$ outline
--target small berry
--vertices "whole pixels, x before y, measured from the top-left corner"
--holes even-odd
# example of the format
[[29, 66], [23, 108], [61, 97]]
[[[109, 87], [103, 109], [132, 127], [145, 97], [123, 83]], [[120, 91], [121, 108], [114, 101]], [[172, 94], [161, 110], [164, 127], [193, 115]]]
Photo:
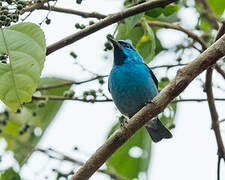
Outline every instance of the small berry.
[[10, 21], [11, 23], [11, 20], [8, 16], [5, 20], [5, 22], [9, 23]]
[[18, 4], [17, 9], [18, 10], [22, 10], [23, 9], [23, 5], [22, 4]]
[[46, 102], [44, 101], [39, 101], [38, 103], [38, 107], [41, 108], [45, 106], [46, 104]]
[[84, 29], [86, 27], [83, 23], [80, 27], [80, 29]]
[[1, 10], [8, 10], [8, 7], [7, 6], [3, 6], [2, 5]]
[[113, 40], [113, 36], [111, 34], [107, 34], [106, 38], [107, 37], [108, 38], [112, 38]]
[[3, 120], [2, 123], [3, 126], [6, 126], [7, 125], [7, 121], [5, 120]]
[[16, 113], [21, 113], [21, 109], [17, 109]]
[[18, 21], [19, 20], [19, 16], [17, 15], [12, 15], [12, 20], [14, 23]]
[[105, 50], [104, 48], [105, 51], [110, 50], [112, 50], [112, 45], [108, 42], [107, 42], [103, 45], [105, 45]]
[[5, 19], [8, 17], [5, 15], [1, 15], [0, 18], [0, 20], [5, 21]]
[[5, 15], [8, 15], [9, 13], [10, 12], [6, 9], [5, 9], [1, 12]]
[[77, 54], [73, 53], [75, 52], [70, 52], [70, 54], [75, 60], [77, 58]]
[[76, 0], [76, 1], [77, 4], [81, 4], [82, 2], [82, 0]]
[[12, 0], [7, 0], [5, 1], [9, 4], [12, 4]]
[[93, 25], [94, 23], [94, 21], [89, 21], [89, 25]]
[[104, 79], [101, 77], [98, 78], [99, 84], [104, 84]]
[[74, 96], [75, 92], [72, 90], [67, 90], [69, 91], [65, 91], [63, 95], [65, 97], [72, 98]]
[[30, 126], [29, 124], [26, 124], [24, 128], [24, 130], [26, 130], [31, 127]]
[[7, 61], [6, 60], [2, 60], [1, 63], [7, 64]]
[[79, 29], [80, 28], [80, 24], [78, 23], [76, 23], [75, 26], [75, 28]]
[[38, 113], [34, 112], [32, 114], [33, 117], [37, 116], [37, 114]]
[[0, 56], [0, 61], [5, 60], [5, 56], [3, 55]]
[[48, 26], [51, 22], [51, 19], [47, 18], [45, 22]]
[[90, 90], [90, 95], [92, 95], [95, 99], [96, 97], [96, 91], [94, 90]]

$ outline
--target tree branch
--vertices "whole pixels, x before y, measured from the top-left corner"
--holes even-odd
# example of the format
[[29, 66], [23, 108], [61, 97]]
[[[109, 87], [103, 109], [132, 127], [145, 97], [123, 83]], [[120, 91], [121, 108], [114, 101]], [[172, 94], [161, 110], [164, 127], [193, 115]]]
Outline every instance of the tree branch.
[[47, 6], [43, 5], [41, 6], [40, 6], [36, 9], [43, 10], [49, 10], [53, 11], [58, 12], [69, 14], [77, 15], [82, 17], [85, 18], [92, 18], [103, 19], [107, 17], [108, 16], [95, 12], [90, 12], [92, 13], [80, 11], [76, 10], [63, 8], [52, 6]]
[[134, 116], [129, 120], [129, 122], [125, 128], [117, 130], [89, 159], [76, 173], [71, 179], [74, 180], [85, 180], [89, 178], [111, 155], [121, 146], [139, 129], [147, 122], [161, 112], [162, 112], [165, 107], [177, 96], [187, 87], [192, 80], [202, 72], [212, 65], [215, 64], [218, 59], [225, 55], [225, 34], [220, 39], [211, 46], [198, 57], [188, 65], [178, 71], [176, 76], [152, 101], [154, 102], [149, 104], [143, 108]]
[[224, 159], [225, 161], [225, 149], [224, 147], [222, 138], [219, 125], [218, 114], [216, 109], [213, 95], [212, 86], [212, 74], [213, 70], [214, 69], [210, 68], [207, 70], [206, 77], [206, 81], [205, 88], [207, 95], [208, 103], [210, 111], [212, 122], [212, 128], [214, 131], [216, 138], [218, 149], [218, 156]]
[[32, 100], [44, 100], [49, 101], [47, 100], [57, 101], [72, 100], [77, 101], [90, 103], [101, 102], [112, 102], [112, 99], [107, 98], [105, 99], [86, 99], [75, 97], [73, 98], [69, 97], [57, 96], [32, 96]]
[[217, 63], [215, 66], [215, 70], [216, 69], [218, 73], [220, 73], [223, 78], [225, 79], [225, 71], [222, 71], [224, 70], [220, 67], [222, 66], [219, 66]]
[[155, 27], [153, 26], [159, 27], [173, 29], [178, 30], [182, 32], [183, 32], [189, 36], [187, 37], [190, 37], [195, 41], [199, 43], [200, 43], [200, 44], [204, 50], [208, 47], [207, 46], [205, 42], [198, 36], [194, 33], [178, 25], [176, 25], [164, 22], [158, 21], [148, 21], [149, 25]]
[[[82, 166], [84, 163], [81, 161], [75, 159], [62, 153], [51, 148], [47, 149], [48, 150], [40, 148], [35, 148], [34, 151], [38, 151], [43, 153], [50, 157], [50, 158], [62, 161], [67, 161], [77, 165]], [[104, 169], [100, 169], [96, 172], [104, 173], [103, 174], [107, 175], [116, 180], [127, 180], [127, 179], [120, 177], [115, 174]], [[56, 153], [61, 156], [60, 157], [56, 156], [53, 155]], [[52, 152], [54, 153], [51, 153]]]
[[122, 20], [128, 17], [141, 13], [154, 8], [160, 7], [164, 7], [169, 4], [173, 2], [175, 2], [178, 0], [157, 0], [153, 1], [149, 1], [133, 7], [129, 8], [125, 10], [108, 16], [102, 20], [90, 26], [71, 35], [48, 46], [47, 49], [46, 55], [48, 55], [57, 50], [73, 43], [80, 39], [89, 35], [105, 27]]
[[218, 30], [219, 28], [218, 21], [217, 23], [217, 18], [215, 16], [208, 3], [207, 0], [195, 0], [202, 4], [205, 12], [204, 14], [208, 20], [212, 25], [214, 29]]

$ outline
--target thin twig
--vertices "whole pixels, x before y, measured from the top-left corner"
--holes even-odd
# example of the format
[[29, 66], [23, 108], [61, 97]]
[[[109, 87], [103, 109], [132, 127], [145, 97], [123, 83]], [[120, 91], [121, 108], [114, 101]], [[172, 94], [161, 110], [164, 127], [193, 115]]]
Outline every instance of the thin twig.
[[100, 76], [97, 76], [93, 78], [88, 79], [83, 81], [67, 81], [63, 83], [52, 85], [50, 85], [39, 87], [35, 90], [38, 91], [43, 90], [47, 90], [49, 89], [62, 87], [69, 86], [74, 85], [72, 84], [78, 85], [89, 82], [96, 80], [100, 78], [103, 78], [108, 76], [106, 75], [102, 75], [104, 76], [98, 75]]
[[[34, 151], [38, 151], [43, 153], [50, 157], [50, 158], [62, 161], [67, 161], [77, 165], [82, 166], [84, 163], [81, 161], [75, 159], [69, 156], [64, 154], [64, 153], [57, 151], [51, 148], [47, 149], [48, 150], [40, 148], [35, 148]], [[116, 180], [127, 180], [127, 179], [120, 177], [117, 175], [104, 169], [100, 169], [96, 171], [104, 174], [107, 175]], [[54, 156], [54, 152], [55, 153], [59, 155], [60, 155], [60, 157]], [[52, 151], [53, 153], [51, 153]]]
[[[78, 97], [72, 98], [60, 96], [32, 96], [32, 99], [35, 100], [44, 100], [57, 101], [61, 101], [68, 100], [84, 102], [89, 103], [107, 102], [112, 102], [112, 99], [111, 99], [106, 96], [103, 96], [107, 98], [105, 99], [91, 99], [87, 100], [89, 99], [77, 98]], [[171, 103], [189, 102], [203, 102], [208, 100], [205, 98], [200, 99], [196, 98], [191, 98], [189, 99], [177, 99], [172, 101]], [[213, 100], [220, 101], [225, 101], [225, 98], [216, 98]]]
[[222, 71], [224, 70], [220, 67], [222, 66], [219, 66], [217, 63], [215, 66], [215, 70], [216, 69], [219, 74], [220, 72], [220, 74], [225, 80], [225, 71]]
[[90, 99], [76, 98], [78, 97], [73, 98], [60, 96], [32, 96], [32, 100], [44, 100], [49, 101], [47, 100], [58, 101], [70, 100], [77, 101], [90, 103], [101, 102], [110, 102], [113, 100], [108, 98], [104, 99]]
[[198, 36], [194, 33], [178, 25], [176, 25], [164, 22], [156, 21], [148, 21], [148, 23], [149, 25], [155, 27], [153, 26], [166, 28], [178, 30], [182, 32], [183, 32], [189, 36], [187, 37], [190, 37], [201, 45], [203, 49], [206, 49], [207, 47], [206, 43]]

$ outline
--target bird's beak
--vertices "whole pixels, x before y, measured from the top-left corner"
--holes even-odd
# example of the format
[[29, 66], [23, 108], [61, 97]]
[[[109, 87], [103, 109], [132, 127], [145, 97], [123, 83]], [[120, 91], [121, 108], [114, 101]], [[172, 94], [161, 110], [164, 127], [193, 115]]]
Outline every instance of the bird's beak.
[[111, 37], [109, 36], [107, 36], [107, 39], [112, 43], [114, 48], [116, 47], [120, 47], [121, 45], [117, 42], [119, 41], [117, 41]]

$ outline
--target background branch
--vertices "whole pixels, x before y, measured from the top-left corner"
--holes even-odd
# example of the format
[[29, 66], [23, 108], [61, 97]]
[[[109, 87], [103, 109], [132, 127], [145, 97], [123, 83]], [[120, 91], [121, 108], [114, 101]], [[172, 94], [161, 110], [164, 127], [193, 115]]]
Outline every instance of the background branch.
[[53, 43], [53, 44], [48, 46], [47, 49], [46, 55], [48, 55], [57, 50], [73, 43], [80, 39], [85, 37], [105, 27], [122, 20], [126, 18], [146, 11], [155, 8], [160, 7], [164, 7], [169, 4], [173, 2], [175, 2], [178, 0], [156, 0], [154, 1], [149, 1], [133, 7], [129, 8], [125, 10], [108, 16], [102, 20], [88, 27], [60, 40], [57, 42]]
[[[216, 138], [218, 150], [218, 155], [217, 174], [217, 179], [219, 180], [220, 178], [220, 166], [221, 158], [223, 158], [225, 162], [225, 150], [221, 134], [220, 129], [220, 124], [218, 114], [216, 109], [214, 97], [212, 87], [212, 77], [213, 69], [214, 68], [210, 67], [207, 69], [206, 76], [205, 91], [206, 91], [209, 108], [212, 121], [212, 128], [214, 131]], [[218, 31], [216, 38], [216, 40], [220, 38], [225, 32], [225, 25], [224, 22]]]
[[206, 16], [208, 20], [212, 25], [214, 29], [218, 30], [219, 28], [219, 27], [216, 16], [215, 16], [208, 3], [207, 0], [195, 0], [198, 2], [202, 4], [205, 11], [204, 15]]
[[[48, 150], [40, 148], [35, 148], [34, 151], [38, 151], [43, 153], [50, 157], [50, 158], [62, 161], [67, 161], [77, 165], [82, 166], [84, 163], [81, 161], [75, 159], [62, 153], [51, 148], [47, 149]], [[109, 176], [113, 179], [118, 180], [127, 180], [127, 179], [120, 177], [115, 174], [104, 169], [100, 169], [96, 171], [99, 172]], [[55, 153], [59, 155], [61, 157], [55, 156], [54, 156]]]

